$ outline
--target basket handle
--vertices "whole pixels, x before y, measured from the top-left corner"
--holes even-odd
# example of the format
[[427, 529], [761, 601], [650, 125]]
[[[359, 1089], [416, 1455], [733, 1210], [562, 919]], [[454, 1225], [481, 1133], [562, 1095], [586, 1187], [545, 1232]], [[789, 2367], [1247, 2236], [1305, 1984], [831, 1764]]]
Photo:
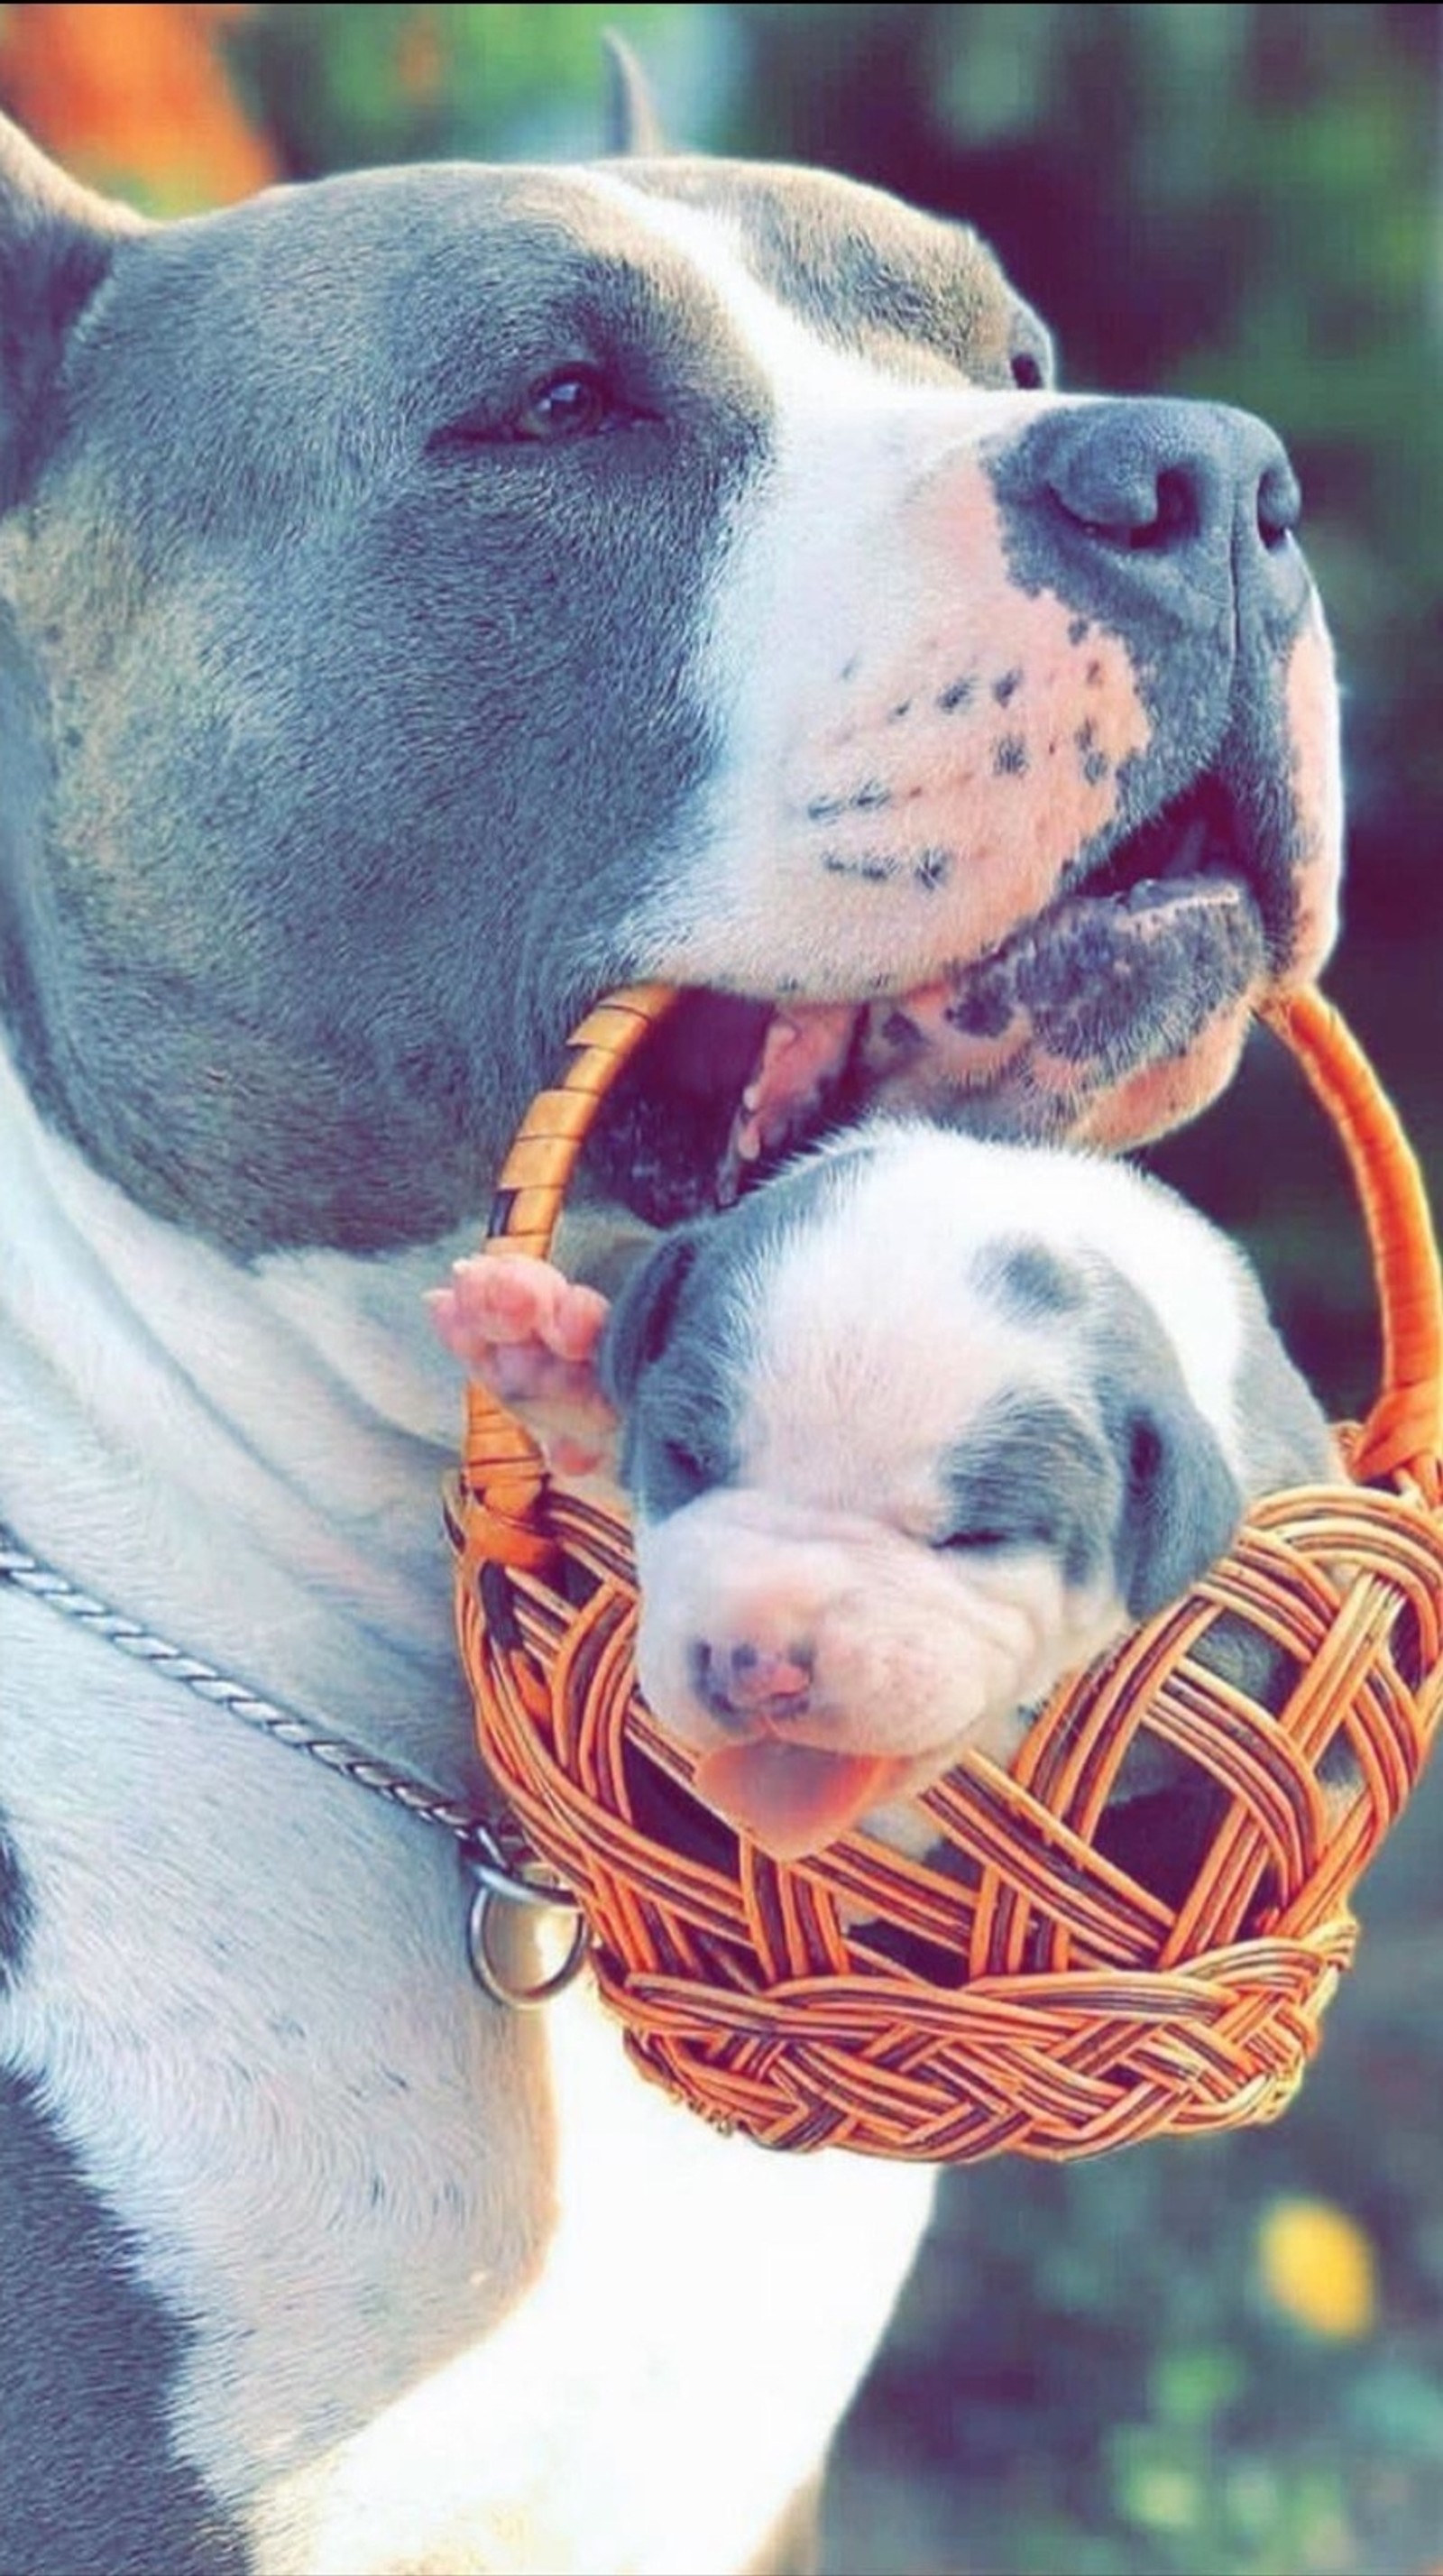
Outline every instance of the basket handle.
[[[548, 1256], [570, 1182], [600, 1099], [678, 998], [677, 987], [649, 984], [618, 990], [594, 1008], [567, 1041], [565, 1067], [557, 1084], [534, 1098], [500, 1171], [488, 1218], [485, 1248]], [[473, 1503], [484, 1508], [471, 1516], [468, 1547], [479, 1563], [483, 1555], [510, 1564], [543, 1562], [550, 1545], [539, 1533], [535, 1510], [547, 1477], [542, 1451], [518, 1421], [472, 1379], [467, 1385], [461, 1480]]]
[[1423, 1177], [1395, 1110], [1336, 1007], [1310, 988], [1265, 1004], [1260, 1015], [1291, 1051], [1317, 1099], [1331, 1118], [1347, 1159], [1366, 1227], [1381, 1312], [1382, 1384], [1351, 1451], [1350, 1470], [1359, 1481], [1402, 1473], [1414, 1478], [1430, 1502], [1443, 1500], [1443, 1296], [1438, 1251]]
[[[1311, 988], [1267, 1003], [1259, 1014], [1290, 1051], [1340, 1136], [1364, 1218], [1381, 1310], [1383, 1381], [1350, 1455], [1358, 1480], [1404, 1473], [1434, 1502], [1443, 1499], [1443, 1282], [1423, 1178], [1392, 1105], [1336, 1008]], [[501, 1169], [489, 1219], [486, 1247], [548, 1254], [568, 1187], [599, 1099], [677, 999], [676, 988], [650, 983], [618, 991], [596, 1007], [573, 1033], [560, 1082], [537, 1096]], [[544, 1477], [540, 1453], [518, 1425], [473, 1384], [468, 1393], [466, 1481], [522, 1528]]]
[[618, 990], [592, 1010], [567, 1041], [565, 1066], [558, 1084], [536, 1096], [500, 1171], [488, 1219], [486, 1249], [525, 1252], [544, 1259], [549, 1252], [565, 1197], [598, 1103], [643, 1042], [678, 1000], [678, 988], [657, 983]]

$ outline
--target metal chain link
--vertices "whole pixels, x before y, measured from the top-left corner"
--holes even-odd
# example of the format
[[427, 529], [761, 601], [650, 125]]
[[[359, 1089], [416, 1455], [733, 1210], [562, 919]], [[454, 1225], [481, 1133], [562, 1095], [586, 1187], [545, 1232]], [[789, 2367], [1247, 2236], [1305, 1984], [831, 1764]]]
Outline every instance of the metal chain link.
[[[569, 1983], [583, 1962], [588, 1941], [574, 1895], [551, 1876], [526, 1848], [519, 1830], [507, 1817], [488, 1817], [301, 1718], [293, 1711], [255, 1692], [98, 1599], [34, 1556], [7, 1525], [0, 1521], [0, 1581], [187, 1689], [209, 1706], [220, 1709], [453, 1837], [472, 1882], [468, 1903], [466, 1945], [472, 1972], [494, 1999], [520, 2008], [545, 2001]], [[558, 1910], [578, 1916], [572, 1943], [559, 1968], [533, 1986], [520, 1985], [502, 1974], [488, 1910], [497, 1903]]]

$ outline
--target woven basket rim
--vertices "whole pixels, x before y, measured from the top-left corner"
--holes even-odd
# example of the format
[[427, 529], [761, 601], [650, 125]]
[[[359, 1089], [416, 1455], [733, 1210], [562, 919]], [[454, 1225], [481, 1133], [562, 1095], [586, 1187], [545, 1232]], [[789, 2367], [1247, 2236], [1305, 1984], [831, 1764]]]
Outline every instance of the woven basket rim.
[[[1349, 1434], [1347, 1467], [1356, 1483], [1403, 1475], [1431, 1502], [1443, 1501], [1443, 1274], [1426, 1185], [1396, 1109], [1337, 1005], [1311, 987], [1267, 1001], [1256, 1015], [1287, 1049], [1332, 1126], [1344, 1152], [1368, 1243], [1379, 1313], [1381, 1360], [1378, 1390], [1362, 1422]], [[589, 1011], [568, 1040], [566, 1066], [558, 1082], [535, 1095], [500, 1171], [486, 1234], [486, 1249], [549, 1256], [582, 1148], [603, 1098], [643, 1044], [683, 997], [685, 988], [652, 983], [618, 989]], [[467, 1400], [472, 1430], [496, 1423], [497, 1400], [473, 1382]], [[514, 1433], [537, 1477], [545, 1481], [544, 1461], [522, 1425]]]

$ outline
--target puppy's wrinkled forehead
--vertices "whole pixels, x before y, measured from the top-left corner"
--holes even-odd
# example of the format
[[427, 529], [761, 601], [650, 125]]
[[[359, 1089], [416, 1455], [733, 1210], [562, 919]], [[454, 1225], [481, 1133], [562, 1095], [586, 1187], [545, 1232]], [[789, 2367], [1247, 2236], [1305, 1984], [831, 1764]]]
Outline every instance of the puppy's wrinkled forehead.
[[1076, 1344], [1091, 1325], [1094, 1301], [1085, 1269], [1035, 1240], [1035, 1228], [974, 1231], [966, 1212], [927, 1192], [924, 1159], [919, 1203], [914, 1156], [862, 1147], [802, 1165], [746, 1210], [752, 1235], [734, 1292], [748, 1312], [750, 1346], [738, 1441], [745, 1475], [823, 1507], [874, 1507], [923, 1534], [947, 1498], [949, 1456], [999, 1405], [1072, 1392]]

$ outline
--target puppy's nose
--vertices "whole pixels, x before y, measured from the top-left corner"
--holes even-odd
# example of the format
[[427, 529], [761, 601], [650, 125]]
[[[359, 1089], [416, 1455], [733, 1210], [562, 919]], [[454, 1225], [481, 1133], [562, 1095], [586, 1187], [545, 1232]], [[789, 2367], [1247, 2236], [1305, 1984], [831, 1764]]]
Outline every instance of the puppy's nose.
[[804, 1642], [793, 1642], [781, 1651], [746, 1640], [727, 1646], [696, 1638], [689, 1647], [690, 1680], [697, 1697], [723, 1724], [792, 1718], [803, 1713], [809, 1703], [814, 1665], [813, 1649]]

